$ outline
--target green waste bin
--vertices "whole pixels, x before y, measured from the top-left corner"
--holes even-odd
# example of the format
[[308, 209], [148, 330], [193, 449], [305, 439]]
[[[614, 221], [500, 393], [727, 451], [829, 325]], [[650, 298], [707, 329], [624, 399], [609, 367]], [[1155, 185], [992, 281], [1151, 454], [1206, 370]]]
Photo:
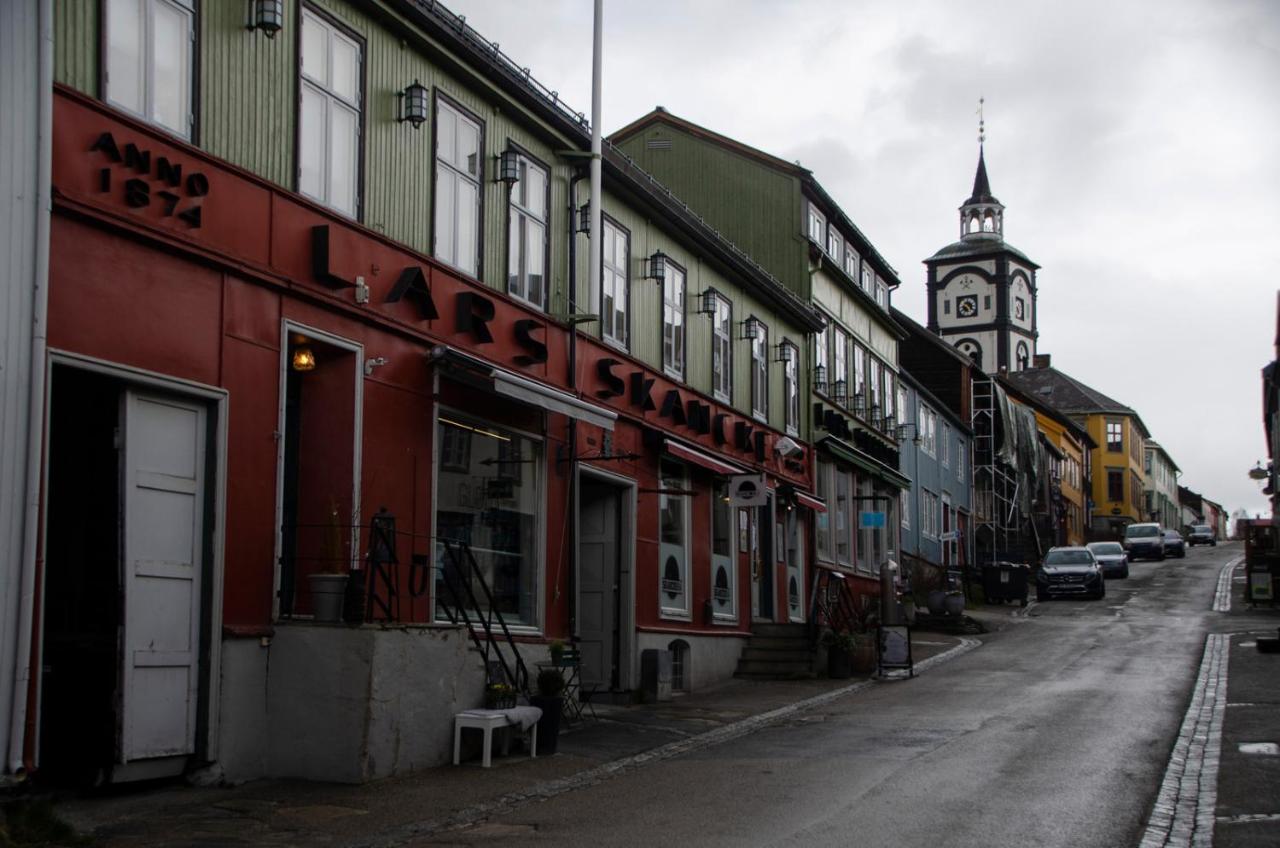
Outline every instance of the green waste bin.
[[1007, 601], [1018, 601], [1022, 607], [1027, 605], [1031, 569], [1028, 565], [1002, 561], [984, 565], [982, 571], [982, 584], [985, 597], [988, 603], [1003, 603]]

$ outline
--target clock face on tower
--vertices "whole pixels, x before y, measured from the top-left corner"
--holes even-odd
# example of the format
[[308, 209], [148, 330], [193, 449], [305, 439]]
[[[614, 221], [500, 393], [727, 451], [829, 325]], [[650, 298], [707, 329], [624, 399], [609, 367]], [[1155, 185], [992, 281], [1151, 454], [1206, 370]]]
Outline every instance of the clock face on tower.
[[976, 316], [978, 308], [976, 295], [965, 295], [957, 298], [957, 316], [964, 318]]
[[1015, 317], [1019, 320], [1025, 320], [1025, 301], [1019, 297], [1015, 299], [1015, 306], [1014, 311]]

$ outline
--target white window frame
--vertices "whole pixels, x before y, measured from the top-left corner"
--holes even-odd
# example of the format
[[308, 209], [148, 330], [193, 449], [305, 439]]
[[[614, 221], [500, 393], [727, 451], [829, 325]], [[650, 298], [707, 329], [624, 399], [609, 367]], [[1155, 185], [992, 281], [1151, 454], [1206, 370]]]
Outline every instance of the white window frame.
[[[298, 59], [299, 101], [298, 130], [300, 137], [310, 132], [303, 127], [305, 104], [310, 97], [315, 97], [323, 109], [322, 126], [319, 136], [321, 147], [320, 162], [316, 164], [320, 182], [314, 189], [304, 184], [304, 158], [308, 148], [304, 142], [298, 144], [297, 186], [300, 193], [348, 217], [357, 218], [360, 210], [362, 135], [363, 118], [361, 97], [364, 73], [364, 45], [323, 16], [304, 6], [301, 17], [303, 27], [313, 26], [322, 29], [326, 35], [325, 80], [306, 73], [302, 52], [305, 39], [300, 38]], [[357, 78], [353, 97], [344, 96], [337, 91], [333, 77], [335, 41], [344, 44], [355, 51], [357, 58]], [[340, 163], [334, 156], [335, 138], [331, 116], [336, 111], [346, 112], [352, 121], [354, 136], [348, 140], [351, 153], [349, 161]], [[348, 168], [351, 191], [350, 205], [346, 205], [335, 198], [333, 186], [335, 175], [342, 166]]]
[[664, 373], [681, 381], [685, 381], [687, 320], [686, 311], [686, 295], [687, 275], [685, 269], [674, 262], [668, 257], [665, 262], [662, 284], [663, 313], [662, 320], [662, 338], [661, 342]]
[[[866, 362], [868, 355], [864, 348], [855, 341], [853, 345], [853, 376], [851, 382], [849, 394], [849, 406], [859, 418], [867, 416], [870, 408], [870, 399], [867, 385]], [[859, 393], [863, 397], [860, 409], [856, 401], [856, 397]]]
[[845, 251], [843, 265], [843, 269], [848, 276], [856, 282], [858, 277], [860, 259], [859, 255], [851, 243], [847, 242], [845, 245]]
[[798, 378], [799, 356], [799, 348], [793, 343], [787, 340], [782, 346], [784, 351], [783, 374], [784, 427], [786, 434], [794, 436], [798, 434], [800, 414], [799, 382]]
[[939, 447], [941, 466], [950, 468], [950, 451], [949, 446], [951, 430], [949, 423], [943, 422], [941, 433], [941, 439]]
[[[550, 246], [548, 237], [549, 229], [550, 177], [548, 169], [518, 150], [512, 150], [516, 158], [519, 178], [509, 191], [508, 212], [509, 216], [508, 233], [507, 291], [514, 297], [541, 310], [546, 310], [547, 288]], [[530, 201], [529, 186], [531, 173], [541, 174], [543, 188], [540, 200], [542, 211], [541, 217]], [[534, 242], [531, 234], [541, 231], [542, 265], [534, 270], [529, 265], [529, 245]], [[539, 282], [535, 292], [531, 272], [536, 272]]]
[[835, 514], [835, 499], [833, 495], [833, 480], [832, 475], [835, 468], [834, 464], [827, 460], [819, 458], [816, 463], [815, 486], [816, 495], [828, 505], [828, 511], [815, 514], [815, 555], [817, 560], [830, 563], [835, 561], [833, 534], [833, 518]]
[[751, 398], [752, 416], [759, 420], [767, 422], [769, 412], [768, 357], [769, 345], [769, 327], [758, 319], [753, 317], [756, 327], [756, 337], [750, 340], [751, 362]]
[[937, 458], [937, 444], [936, 433], [937, 413], [920, 401], [918, 409], [918, 417], [917, 422], [918, 434], [921, 439], [921, 449], [926, 455]]
[[938, 495], [927, 489], [921, 488], [921, 516], [920, 520], [921, 528], [921, 533], [924, 537], [934, 540], [938, 539], [939, 515], [938, 511], [940, 503]]
[[[626, 351], [629, 343], [629, 313], [630, 231], [608, 218], [602, 215], [601, 287], [598, 293], [600, 309], [602, 339]], [[609, 314], [605, 315], [606, 291], [610, 294], [608, 302], [612, 304]], [[620, 258], [616, 255], [619, 244], [626, 254]]]
[[834, 398], [836, 381], [845, 381], [845, 393], [842, 402], [844, 406], [848, 407], [852, 406], [854, 387], [849, 378], [848, 357], [848, 335], [842, 328], [835, 326], [831, 334], [832, 369], [829, 378], [830, 393]]
[[828, 227], [824, 249], [835, 263], [838, 268], [842, 262], [842, 251], [844, 242], [843, 238], [837, 229], [833, 225], [829, 225]]
[[[659, 550], [663, 544], [661, 533], [661, 515], [669, 502], [673, 501], [679, 506], [683, 536], [681, 543], [683, 552], [681, 577], [683, 588], [681, 595], [683, 599], [683, 606], [673, 606], [663, 588], [664, 570], [661, 555], [659, 556], [657, 575], [658, 600], [660, 617], [688, 620], [692, 617], [690, 612], [692, 591], [690, 580], [692, 570], [690, 560], [690, 519], [689, 498], [684, 495], [659, 494]], [[665, 458], [660, 461], [659, 480], [660, 488], [667, 488], [661, 483], [667, 476], [664, 468], [681, 468], [680, 489], [687, 490], [689, 485], [689, 469], [682, 464]]]
[[[829, 366], [829, 352], [828, 348], [831, 331], [831, 325], [829, 321], [821, 330], [814, 334], [812, 372], [815, 377], [813, 385], [814, 391], [818, 391], [825, 395], [830, 395], [833, 377], [831, 368]], [[820, 366], [823, 370], [825, 385], [819, 388], [816, 379], [817, 370]]]
[[808, 208], [807, 227], [808, 225], [807, 237], [812, 241], [820, 246], [825, 248], [825, 240], [827, 228], [827, 223], [826, 218], [812, 203], [808, 203]]
[[[712, 357], [711, 364], [713, 397], [728, 404], [732, 402], [732, 379], [733, 315], [732, 304], [728, 299], [717, 293], [715, 297], [715, 311], [713, 315], [712, 336]], [[721, 364], [718, 372], [716, 367], [717, 359]]]
[[[710, 506], [711, 514], [708, 526], [712, 536], [709, 548], [711, 561], [709, 595], [711, 601], [714, 621], [722, 623], [732, 623], [738, 621], [738, 547], [737, 508], [728, 503], [728, 478], [717, 478], [713, 486], [713, 495]], [[717, 561], [723, 556], [715, 553], [714, 541], [715, 525], [715, 515], [717, 510], [725, 510], [727, 523], [729, 550], [727, 567], [729, 600], [727, 606], [722, 609], [715, 597], [715, 581]]]
[[910, 530], [910, 512], [909, 508], [910, 496], [910, 490], [905, 488], [900, 490], [899, 504], [900, 510], [900, 522], [902, 530]]
[[[195, 44], [195, 17], [194, 0], [108, 0], [102, 6], [104, 37], [103, 41], [104, 95], [109, 104], [186, 140], [192, 140], [194, 125], [193, 92]], [[179, 87], [183, 94], [180, 128], [163, 123], [155, 113], [157, 81], [157, 52], [155, 20], [157, 6], [184, 15], [187, 25], [186, 38], [182, 41], [184, 76]], [[114, 47], [118, 34], [112, 24], [117, 12], [128, 5], [135, 8], [142, 31], [135, 33], [142, 53], [134, 58], [140, 78], [134, 79], [142, 102], [135, 108], [125, 104], [117, 95], [121, 90], [126, 68], [113, 64]]]
[[860, 287], [867, 295], [872, 295], [873, 289], [873, 272], [864, 264], [861, 269]]
[[[433, 158], [435, 179], [433, 197], [434, 213], [432, 218], [434, 255], [439, 260], [462, 272], [478, 279], [482, 272], [481, 255], [484, 197], [484, 166], [485, 124], [477, 117], [437, 93], [435, 101], [436, 117]], [[440, 139], [443, 133], [440, 118], [441, 114], [448, 114], [457, 127], [468, 125], [476, 131], [477, 143], [475, 173], [471, 175], [459, 160], [450, 160], [442, 157]], [[459, 236], [461, 230], [459, 223], [465, 215], [474, 215], [473, 227], [476, 241], [474, 255], [461, 256], [462, 247]], [[474, 191], [475, 205], [473, 210], [463, 208], [458, 187], [467, 185]], [[450, 208], [445, 209], [442, 200], [446, 194], [441, 188], [447, 182], [454, 187], [447, 194], [453, 200]], [[446, 240], [440, 226], [442, 220], [451, 220], [450, 238]], [[456, 153], [458, 135], [456, 131], [452, 143]]]

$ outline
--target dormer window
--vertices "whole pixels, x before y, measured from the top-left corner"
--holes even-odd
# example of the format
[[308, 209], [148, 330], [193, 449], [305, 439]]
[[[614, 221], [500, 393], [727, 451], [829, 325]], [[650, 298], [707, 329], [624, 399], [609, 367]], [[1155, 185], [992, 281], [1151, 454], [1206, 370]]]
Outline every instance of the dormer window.
[[824, 246], [827, 233], [827, 223], [825, 217], [811, 203], [808, 207], [808, 238], [815, 243], [821, 246]]

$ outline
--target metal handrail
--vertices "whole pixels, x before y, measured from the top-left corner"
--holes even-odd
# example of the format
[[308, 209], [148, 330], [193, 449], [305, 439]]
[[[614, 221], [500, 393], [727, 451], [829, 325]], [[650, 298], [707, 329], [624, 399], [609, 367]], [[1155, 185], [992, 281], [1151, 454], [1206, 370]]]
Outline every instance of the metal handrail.
[[[452, 598], [454, 610], [444, 604], [444, 611], [453, 624], [457, 624], [460, 616], [478, 650], [483, 654], [488, 669], [491, 655], [495, 654], [502, 669], [505, 681], [527, 697], [529, 693], [528, 671], [506, 622], [494, 601], [492, 593], [468, 543], [447, 539], [439, 539], [449, 564], [453, 566], [452, 574], [445, 567], [442, 582]], [[495, 635], [493, 626], [495, 618], [514, 660], [514, 671], [508, 663]], [[476, 614], [476, 623], [484, 635], [483, 643], [467, 612], [467, 607], [455, 582], [461, 581], [466, 591], [466, 599]], [[485, 603], [482, 608], [475, 593], [475, 583], [479, 584]]]

